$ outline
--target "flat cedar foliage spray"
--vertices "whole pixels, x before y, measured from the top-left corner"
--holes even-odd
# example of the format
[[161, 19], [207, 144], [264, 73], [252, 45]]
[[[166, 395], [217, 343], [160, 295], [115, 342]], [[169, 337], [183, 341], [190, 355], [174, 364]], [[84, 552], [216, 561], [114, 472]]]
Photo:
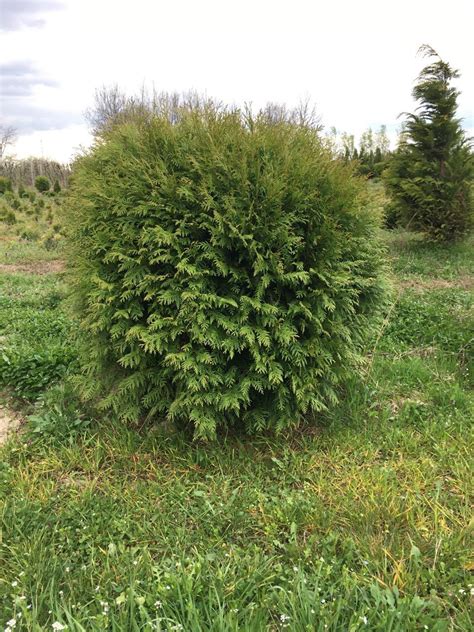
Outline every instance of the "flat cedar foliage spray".
[[417, 114], [408, 114], [400, 144], [390, 161], [385, 180], [393, 200], [391, 213], [398, 215], [402, 223], [415, 230], [424, 232], [434, 241], [451, 241], [465, 234], [472, 225], [472, 204], [471, 193], [473, 182], [473, 159], [470, 142], [456, 117], [458, 92], [450, 83], [460, 75], [448, 63], [444, 62], [432, 48], [425, 45], [419, 51], [436, 60], [423, 69], [413, 90], [413, 97], [420, 103]]
[[352, 175], [351, 168], [334, 159], [313, 128], [283, 120], [276, 122], [264, 114], [252, 116], [210, 105], [191, 111], [184, 108], [171, 115], [140, 115], [111, 127], [75, 165], [69, 197], [71, 287], [80, 324], [83, 372], [80, 382], [83, 394], [99, 401], [125, 421], [145, 418], [177, 420], [193, 425], [195, 438], [214, 439], [217, 430], [237, 425], [249, 432], [286, 429], [337, 402], [340, 387], [355, 368], [380, 312], [384, 295], [383, 256], [378, 239], [378, 215], [366, 202], [365, 183]]

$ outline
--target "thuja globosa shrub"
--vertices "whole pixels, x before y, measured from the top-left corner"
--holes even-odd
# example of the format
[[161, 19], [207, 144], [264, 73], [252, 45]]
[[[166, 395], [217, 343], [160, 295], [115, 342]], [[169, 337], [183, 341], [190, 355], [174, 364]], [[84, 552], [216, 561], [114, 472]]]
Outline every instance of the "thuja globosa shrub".
[[213, 438], [220, 427], [239, 426], [250, 432], [283, 430], [337, 402], [339, 388], [351, 374], [377, 321], [384, 295], [382, 254], [378, 240], [378, 216], [367, 206], [364, 182], [353, 176], [348, 166], [334, 160], [313, 129], [261, 116], [251, 119], [236, 112], [209, 109], [182, 113], [173, 120], [158, 116], [114, 126], [76, 163], [69, 195], [69, 212], [72, 288], [80, 324], [83, 371], [81, 386], [86, 397], [95, 398], [125, 421], [147, 417], [192, 423], [196, 438]]

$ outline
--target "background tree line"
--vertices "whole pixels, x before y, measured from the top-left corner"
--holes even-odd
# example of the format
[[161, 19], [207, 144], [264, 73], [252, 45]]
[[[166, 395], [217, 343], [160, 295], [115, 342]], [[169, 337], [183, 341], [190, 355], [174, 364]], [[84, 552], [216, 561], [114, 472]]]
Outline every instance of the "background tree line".
[[381, 125], [378, 131], [374, 131], [370, 128], [363, 132], [357, 144], [354, 135], [346, 132], [339, 133], [335, 127], [331, 128], [330, 142], [332, 145], [337, 156], [345, 162], [357, 161], [356, 171], [361, 175], [371, 178], [380, 178], [386, 166], [391, 154], [390, 145], [390, 141], [387, 134], [386, 125]]
[[19, 186], [34, 187], [37, 178], [42, 177], [47, 178], [51, 184], [58, 182], [62, 189], [67, 187], [71, 169], [70, 164], [63, 164], [56, 161], [43, 158], [32, 157], [24, 159], [16, 159], [11, 157], [7, 157], [0, 160], [0, 176], [8, 179], [12, 183], [13, 187], [18, 188]]

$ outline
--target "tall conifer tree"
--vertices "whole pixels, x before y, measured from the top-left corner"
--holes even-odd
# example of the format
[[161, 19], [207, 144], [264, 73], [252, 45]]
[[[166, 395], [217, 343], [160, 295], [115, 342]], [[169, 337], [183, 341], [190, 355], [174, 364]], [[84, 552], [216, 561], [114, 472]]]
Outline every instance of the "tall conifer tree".
[[393, 200], [393, 206], [403, 222], [412, 228], [426, 233], [432, 238], [439, 241], [451, 241], [467, 232], [472, 220], [471, 189], [472, 184], [473, 164], [470, 140], [466, 136], [456, 115], [458, 91], [452, 85], [452, 81], [460, 76], [458, 71], [442, 60], [432, 47], [425, 45], [419, 49], [425, 56], [436, 59], [421, 71], [412, 94], [419, 103], [416, 114], [407, 114], [405, 126], [398, 149], [394, 154], [387, 172], [387, 184]]

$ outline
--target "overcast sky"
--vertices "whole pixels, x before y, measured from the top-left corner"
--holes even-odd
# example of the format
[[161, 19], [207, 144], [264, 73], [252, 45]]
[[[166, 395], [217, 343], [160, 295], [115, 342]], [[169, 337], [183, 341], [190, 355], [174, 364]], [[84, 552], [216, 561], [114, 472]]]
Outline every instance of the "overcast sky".
[[474, 89], [474, 1], [468, 0], [189, 0], [1, 0], [1, 123], [15, 125], [20, 135], [13, 150], [17, 156], [42, 155], [66, 162], [78, 147], [91, 142], [82, 113], [92, 103], [95, 87], [117, 83], [128, 92], [134, 92], [144, 83], [164, 91], [186, 91], [193, 89], [232, 104], [252, 103], [256, 108], [270, 101], [295, 105], [302, 99], [311, 98], [327, 130], [332, 127], [358, 135], [365, 129], [386, 124], [393, 138], [400, 123], [397, 114], [414, 108], [411, 95], [414, 79], [426, 61], [416, 55], [419, 46], [427, 42], [463, 74], [457, 85], [461, 92], [459, 113], [467, 130], [473, 133]]

